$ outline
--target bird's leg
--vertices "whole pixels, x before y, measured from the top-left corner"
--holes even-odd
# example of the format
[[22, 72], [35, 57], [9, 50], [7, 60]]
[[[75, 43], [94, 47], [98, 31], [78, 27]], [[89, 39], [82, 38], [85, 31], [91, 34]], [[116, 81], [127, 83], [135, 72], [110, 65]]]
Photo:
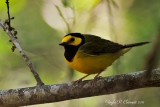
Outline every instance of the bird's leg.
[[93, 80], [91, 80], [91, 84], [94, 85], [97, 80], [103, 77], [99, 76], [102, 72], [104, 70], [101, 71], [95, 76]]
[[80, 82], [85, 78], [89, 76], [91, 74], [87, 74], [87, 75], [77, 80], [72, 82], [72, 84], [76, 84]]

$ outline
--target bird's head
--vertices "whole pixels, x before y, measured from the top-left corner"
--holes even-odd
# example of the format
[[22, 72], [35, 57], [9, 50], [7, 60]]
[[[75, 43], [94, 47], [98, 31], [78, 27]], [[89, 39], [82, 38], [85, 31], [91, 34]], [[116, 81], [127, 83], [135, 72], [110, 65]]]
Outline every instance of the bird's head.
[[66, 46], [74, 46], [78, 47], [82, 45], [84, 42], [84, 36], [82, 34], [78, 33], [69, 33], [71, 34], [66, 34], [68, 35], [64, 36], [60, 44], [58, 44], [65, 47]]

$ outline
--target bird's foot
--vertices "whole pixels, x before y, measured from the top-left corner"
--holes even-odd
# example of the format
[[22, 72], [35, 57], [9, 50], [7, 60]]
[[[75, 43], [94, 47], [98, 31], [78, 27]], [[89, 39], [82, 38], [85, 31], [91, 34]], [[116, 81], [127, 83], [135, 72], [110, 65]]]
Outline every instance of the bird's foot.
[[81, 80], [83, 79], [79, 79], [77, 80], [72, 82], [73, 85], [75, 85], [83, 81]]
[[91, 80], [91, 85], [94, 86], [97, 80], [101, 79], [103, 77], [101, 76], [95, 76], [93, 80]]
[[102, 76], [98, 76], [97, 78], [96, 76], [96, 80], [98, 80], [102, 78]]
[[75, 85], [81, 82], [82, 82], [83, 79], [90, 75], [91, 74], [87, 74], [87, 75], [83, 77], [78, 80], [72, 82], [73, 85]]

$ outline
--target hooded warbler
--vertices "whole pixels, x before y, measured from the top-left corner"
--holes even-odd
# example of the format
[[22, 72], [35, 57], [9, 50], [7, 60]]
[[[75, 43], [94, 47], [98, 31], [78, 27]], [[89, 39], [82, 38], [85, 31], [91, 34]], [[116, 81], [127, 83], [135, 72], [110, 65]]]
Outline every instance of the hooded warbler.
[[79, 82], [83, 79], [91, 74], [98, 74], [94, 77], [93, 81], [95, 81], [99, 78], [99, 74], [103, 71], [109, 66], [117, 59], [122, 55], [130, 50], [132, 47], [139, 46], [149, 43], [150, 42], [143, 42], [131, 44], [122, 45], [105, 39], [99, 37], [94, 35], [77, 33], [71, 33], [64, 36], [60, 44], [59, 45], [63, 46], [65, 50], [64, 56], [65, 58], [66, 63], [72, 68], [82, 73], [88, 74], [87, 75], [74, 82]]

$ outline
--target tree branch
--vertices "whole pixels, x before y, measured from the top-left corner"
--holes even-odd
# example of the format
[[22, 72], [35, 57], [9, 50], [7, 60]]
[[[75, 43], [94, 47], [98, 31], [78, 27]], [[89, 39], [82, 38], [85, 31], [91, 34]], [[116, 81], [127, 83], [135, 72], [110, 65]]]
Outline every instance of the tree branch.
[[70, 31], [70, 27], [69, 24], [62, 13], [60, 9], [57, 5], [55, 5], [56, 9], [57, 9], [60, 16], [66, 25], [68, 30], [68, 33], [70, 33], [71, 29]]
[[23, 51], [20, 45], [12, 33], [4, 24], [0, 19], [0, 26], [8, 35], [9, 36], [11, 41], [18, 50], [25, 61], [30, 69], [30, 70], [33, 74], [37, 82], [37, 85], [40, 86], [44, 85], [44, 84], [41, 80], [38, 74], [32, 64], [29, 58]]
[[119, 75], [111, 76], [100, 79], [97, 81], [96, 82], [94, 86], [91, 85], [90, 80], [87, 80], [82, 82], [75, 86], [70, 83], [53, 85], [42, 85], [44, 86], [38, 88], [36, 87], [32, 87], [17, 89], [4, 90], [0, 91], [0, 104], [3, 106], [20, 106], [29, 105], [46, 103], [62, 101], [66, 100], [82, 98], [87, 97], [102, 95], [111, 94], [126, 91], [142, 88], [149, 87], [160, 87], [160, 68], [151, 71], [151, 77], [149, 80], [143, 81], [142, 78], [145, 74], [145, 71], [136, 72], [127, 74], [123, 74]]

